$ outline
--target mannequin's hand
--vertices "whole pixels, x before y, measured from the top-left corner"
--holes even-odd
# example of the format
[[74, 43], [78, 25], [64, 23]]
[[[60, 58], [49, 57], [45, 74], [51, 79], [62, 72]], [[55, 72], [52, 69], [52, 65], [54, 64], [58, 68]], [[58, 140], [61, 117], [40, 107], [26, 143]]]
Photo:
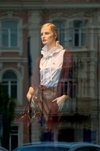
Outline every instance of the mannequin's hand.
[[31, 95], [33, 94], [27, 93], [27, 99], [29, 102], [31, 98], [31, 107], [35, 107], [34, 97]]
[[34, 92], [34, 89], [31, 87], [30, 86], [28, 92], [26, 96], [28, 100], [29, 102], [30, 100], [31, 99]]
[[53, 102], [57, 101], [58, 109], [58, 111], [61, 111], [63, 107], [65, 101], [67, 97], [67, 95], [62, 95], [62, 96], [57, 98], [52, 101]]
[[33, 107], [34, 108], [36, 104], [35, 105], [34, 98], [32, 96], [31, 101], [31, 107]]
[[33, 96], [29, 93], [28, 92], [26, 96], [28, 101], [30, 101], [30, 100], [32, 97]]

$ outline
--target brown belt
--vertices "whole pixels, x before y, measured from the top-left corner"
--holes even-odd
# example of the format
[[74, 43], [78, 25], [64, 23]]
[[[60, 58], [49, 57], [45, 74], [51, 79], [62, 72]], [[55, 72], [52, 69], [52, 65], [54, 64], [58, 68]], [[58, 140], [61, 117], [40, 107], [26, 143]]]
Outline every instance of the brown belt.
[[56, 87], [52, 87], [46, 86], [41, 85], [41, 91], [40, 100], [42, 101], [39, 102], [39, 106], [43, 115], [44, 115], [44, 117], [46, 120], [47, 122], [48, 118], [50, 109], [52, 103], [52, 99], [53, 101], [56, 97]]

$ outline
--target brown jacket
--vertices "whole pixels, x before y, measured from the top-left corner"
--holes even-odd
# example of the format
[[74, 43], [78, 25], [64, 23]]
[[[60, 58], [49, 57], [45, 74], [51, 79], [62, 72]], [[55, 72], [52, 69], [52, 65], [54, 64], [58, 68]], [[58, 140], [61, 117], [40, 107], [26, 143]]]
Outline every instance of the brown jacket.
[[[71, 84], [68, 88], [67, 85], [67, 79], [72, 78], [71, 71], [72, 62], [71, 64], [72, 60], [72, 53], [70, 51], [66, 50], [64, 54], [63, 63], [59, 79], [57, 86], [57, 93], [56, 91], [57, 97], [58, 97], [64, 94], [66, 94], [67, 96], [68, 92], [69, 91], [71, 90]], [[40, 68], [39, 70], [40, 61], [43, 56], [40, 56], [35, 62], [35, 66], [33, 72], [32, 81], [31, 86], [35, 89], [39, 87], [40, 83]]]

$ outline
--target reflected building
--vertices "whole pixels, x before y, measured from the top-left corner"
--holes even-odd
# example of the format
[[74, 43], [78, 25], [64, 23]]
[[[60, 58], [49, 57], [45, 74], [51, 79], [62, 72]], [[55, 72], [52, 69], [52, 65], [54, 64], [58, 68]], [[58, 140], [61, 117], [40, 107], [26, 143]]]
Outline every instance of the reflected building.
[[[29, 86], [32, 74], [29, 80], [28, 67], [28, 38], [30, 35], [30, 51], [32, 62], [31, 73], [33, 70], [35, 61], [40, 55], [41, 48], [43, 47], [41, 42], [40, 35], [40, 29], [43, 24], [47, 22], [54, 23], [58, 29], [58, 39], [60, 43], [64, 48], [69, 50], [73, 53], [72, 68], [73, 74], [73, 78], [66, 81], [67, 85], [73, 80], [77, 81], [73, 85], [71, 94], [71, 98], [67, 101], [63, 109], [62, 124], [61, 128], [59, 130], [59, 124], [55, 126], [54, 135], [54, 141], [69, 141], [67, 142], [76, 141], [86, 141], [100, 144], [100, 119], [99, 112], [100, 108], [99, 93], [99, 67], [98, 65], [99, 61], [99, 57], [98, 53], [100, 50], [100, 0], [34, 0], [0, 0], [0, 82], [2, 82], [5, 88], [5, 92], [9, 94], [10, 97], [14, 98], [17, 103], [16, 110], [15, 119], [12, 125], [12, 129], [10, 137], [8, 142], [8, 146], [10, 151], [14, 148], [23, 144], [29, 142], [29, 128], [24, 125], [22, 121], [17, 124], [17, 118], [27, 102], [26, 96]], [[31, 127], [31, 142], [41, 141], [41, 135], [42, 127], [33, 117]], [[15, 146], [13, 142], [16, 142]]]

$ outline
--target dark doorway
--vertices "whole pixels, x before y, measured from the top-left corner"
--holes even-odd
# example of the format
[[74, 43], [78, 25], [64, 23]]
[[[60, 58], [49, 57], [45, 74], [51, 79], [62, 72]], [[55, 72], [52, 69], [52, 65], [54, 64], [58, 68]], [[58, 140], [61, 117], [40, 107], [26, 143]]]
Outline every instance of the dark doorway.
[[61, 129], [60, 131], [59, 129], [58, 136], [58, 141], [72, 142], [74, 141], [74, 129]]

